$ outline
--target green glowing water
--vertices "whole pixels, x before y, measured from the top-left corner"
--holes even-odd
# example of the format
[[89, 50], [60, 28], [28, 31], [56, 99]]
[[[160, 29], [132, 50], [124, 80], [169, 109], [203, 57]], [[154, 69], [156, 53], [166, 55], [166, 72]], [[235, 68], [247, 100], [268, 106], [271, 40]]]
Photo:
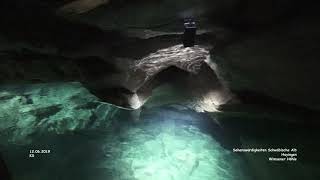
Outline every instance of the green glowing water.
[[[263, 113], [245, 111], [245, 113], [224, 113], [211, 116], [205, 113], [198, 113], [178, 104], [172, 105], [150, 104], [139, 111], [127, 111], [108, 104], [101, 103], [78, 83], [57, 83], [55, 84], [43, 84], [28, 86], [16, 86], [0, 88], [0, 151], [12, 175], [14, 180], [68, 180], [72, 179], [83, 180], [228, 180], [282, 180], [319, 179], [319, 173], [317, 165], [319, 159], [314, 152], [320, 146], [317, 140], [318, 133], [308, 128], [306, 132], [303, 128], [290, 122], [292, 116], [281, 116], [273, 113], [267, 116]], [[298, 149], [299, 162], [271, 163], [267, 161], [268, 154], [238, 154], [231, 151], [232, 147], [239, 148], [243, 146], [250, 147], [276, 147], [293, 146]], [[51, 150], [49, 154], [35, 154], [34, 158], [29, 158], [30, 150], [45, 149]], [[225, 126], [231, 129], [227, 133], [223, 133], [226, 129], [219, 126], [213, 119], [219, 117]], [[165, 101], [173, 104], [177, 101]]]

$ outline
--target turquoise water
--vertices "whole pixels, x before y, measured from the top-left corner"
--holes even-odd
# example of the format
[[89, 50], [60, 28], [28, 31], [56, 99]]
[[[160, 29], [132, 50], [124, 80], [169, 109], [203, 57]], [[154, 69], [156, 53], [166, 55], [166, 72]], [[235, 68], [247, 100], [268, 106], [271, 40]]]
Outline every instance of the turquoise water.
[[[295, 122], [291, 115], [280, 114], [273, 109], [254, 107], [254, 111], [250, 111], [243, 106], [234, 108], [243, 112], [198, 113], [180, 104], [172, 104], [144, 107], [140, 110], [132, 111], [121, 109], [109, 104], [101, 103], [78, 84], [60, 84], [45, 85], [8, 87], [0, 89], [0, 151], [14, 180], [67, 180], [71, 179], [84, 180], [154, 180], [158, 179], [181, 180], [266, 180], [319, 179], [319, 157], [315, 156], [319, 145], [318, 139], [319, 135], [316, 127], [304, 126]], [[232, 148], [271, 148], [283, 148], [292, 147], [298, 149], [298, 162], [268, 162], [269, 153], [233, 153]], [[49, 154], [36, 154], [30, 158], [30, 150], [50, 150]]]
[[[179, 110], [169, 107], [163, 107], [147, 110], [141, 114], [141, 120], [137, 122], [132, 121], [128, 112], [120, 113], [116, 122], [108, 129], [84, 130], [57, 135], [52, 134], [48, 135], [44, 134], [34, 135], [32, 143], [27, 145], [11, 145], [4, 147], [3, 154], [13, 175], [14, 179], [20, 180], [25, 179], [41, 180], [45, 179], [49, 180], [54, 179], [94, 179], [98, 180], [107, 179], [133, 179], [146, 180], [153, 179], [200, 180], [213, 179], [222, 180], [251, 179], [247, 170], [245, 162], [241, 157], [222, 147], [218, 141], [204, 130], [201, 129], [201, 121], [208, 121], [208, 119], [190, 110]], [[35, 154], [34, 158], [28, 158], [30, 149], [50, 149], [50, 154]]]

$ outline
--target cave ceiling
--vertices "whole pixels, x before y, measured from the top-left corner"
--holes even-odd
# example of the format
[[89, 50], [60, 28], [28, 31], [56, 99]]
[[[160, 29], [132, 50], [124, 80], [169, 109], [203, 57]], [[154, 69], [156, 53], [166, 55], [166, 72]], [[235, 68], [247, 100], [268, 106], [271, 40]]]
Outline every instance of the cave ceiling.
[[[277, 1], [232, 0], [198, 1], [194, 0], [182, 1], [156, 0], [150, 1], [138, 0], [134, 1], [124, 0], [61, 0], [57, 1], [49, 0], [44, 1], [36, 0], [24, 1], [20, 0], [2, 1], [0, 8], [1, 23], [0, 38], [1, 73], [0, 78], [1, 83], [40, 83], [60, 81], [79, 81], [101, 100], [128, 108], [139, 108], [152, 93], [153, 89], [167, 82], [176, 84], [192, 94], [202, 94], [200, 100], [210, 94], [215, 98], [214, 105], [228, 102], [237, 95], [248, 95], [242, 92], [255, 92], [270, 96], [284, 102], [314, 109], [320, 109], [319, 85], [314, 84], [317, 75], [319, 31], [316, 8], [310, 0], [305, 2], [283, 0]], [[182, 20], [187, 17], [194, 17], [199, 25], [196, 47], [185, 50], [181, 47]], [[197, 85], [206, 91], [200, 92], [191, 90], [192, 84], [199, 81], [199, 76], [201, 80]], [[175, 76], [183, 79], [167, 78]], [[205, 104], [202, 110], [207, 110]], [[187, 76], [181, 75], [187, 72]]]

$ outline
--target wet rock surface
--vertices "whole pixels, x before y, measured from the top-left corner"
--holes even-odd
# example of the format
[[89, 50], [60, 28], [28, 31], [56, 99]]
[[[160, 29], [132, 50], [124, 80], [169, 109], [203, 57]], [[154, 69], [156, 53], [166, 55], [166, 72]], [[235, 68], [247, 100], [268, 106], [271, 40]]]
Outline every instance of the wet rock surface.
[[205, 107], [217, 106], [226, 102], [233, 98], [231, 93], [219, 80], [214, 70], [210, 66], [210, 57], [208, 47], [200, 46], [185, 48], [181, 45], [178, 45], [167, 48], [161, 49], [139, 60], [134, 61], [130, 67], [127, 79], [122, 86], [126, 87], [134, 92], [138, 95], [142, 94], [140, 106], [142, 106], [144, 101], [143, 98], [150, 98], [142, 95], [148, 94], [151, 96], [156, 94], [150, 91], [164, 84], [171, 84], [176, 86], [182, 90], [186, 94], [190, 94], [193, 98], [193, 102], [196, 106], [200, 107], [199, 111], [214, 111], [214, 108], [210, 109]]
[[[110, 103], [126, 108], [135, 109], [140, 108], [146, 102], [148, 98], [154, 95], [153, 90], [158, 87], [170, 83], [176, 86], [180, 86], [181, 91], [194, 97], [192, 101], [199, 107], [197, 111], [214, 111], [218, 105], [226, 103], [233, 98], [231, 93], [216, 75], [216, 69], [214, 64], [211, 60], [209, 52], [210, 47], [205, 45], [197, 45], [194, 47], [185, 48], [180, 44], [163, 48], [140, 57], [134, 58], [129, 58], [124, 54], [119, 57], [113, 57], [109, 60], [105, 60], [97, 57], [77, 58], [68, 58], [61, 56], [53, 55], [39, 54], [35, 51], [21, 51], [21, 53], [15, 53], [11, 50], [5, 51], [2, 56], [4, 63], [1, 67], [3, 73], [0, 78], [3, 83], [40, 83], [38, 82], [76, 81], [81, 82], [87, 89], [101, 100]], [[42, 67], [40, 71], [33, 67]]]

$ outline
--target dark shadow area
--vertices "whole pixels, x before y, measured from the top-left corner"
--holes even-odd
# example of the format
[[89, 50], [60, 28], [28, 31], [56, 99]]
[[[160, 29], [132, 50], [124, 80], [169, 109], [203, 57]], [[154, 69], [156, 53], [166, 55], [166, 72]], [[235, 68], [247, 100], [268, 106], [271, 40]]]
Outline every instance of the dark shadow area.
[[[262, 93], [250, 91], [235, 91], [241, 102], [245, 105], [249, 105], [259, 107], [262, 109], [266, 109], [266, 110], [270, 109], [281, 113], [290, 115], [300, 120], [300, 123], [305, 124], [308, 126], [312, 127], [314, 125], [320, 126], [320, 122], [318, 121], [320, 116], [320, 111], [309, 109], [305, 107], [293, 104], [290, 104], [282, 101], [270, 96], [266, 95]], [[228, 107], [225, 108], [223, 107], [220, 108], [224, 111], [228, 111]], [[305, 119], [307, 116], [307, 120]]]

